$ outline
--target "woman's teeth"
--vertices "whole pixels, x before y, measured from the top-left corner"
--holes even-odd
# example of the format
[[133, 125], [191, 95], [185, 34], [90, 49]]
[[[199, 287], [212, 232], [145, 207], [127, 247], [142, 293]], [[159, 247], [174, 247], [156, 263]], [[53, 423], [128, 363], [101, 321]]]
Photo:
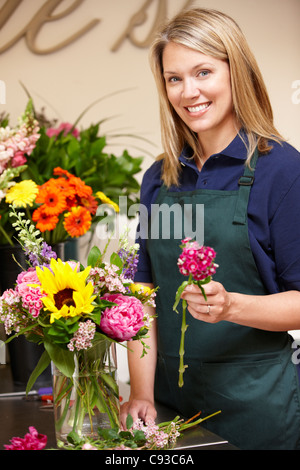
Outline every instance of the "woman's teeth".
[[211, 103], [204, 103], [206, 104], [202, 104], [197, 106], [191, 107], [187, 107], [188, 111], [191, 112], [198, 112], [207, 108], [210, 104]]

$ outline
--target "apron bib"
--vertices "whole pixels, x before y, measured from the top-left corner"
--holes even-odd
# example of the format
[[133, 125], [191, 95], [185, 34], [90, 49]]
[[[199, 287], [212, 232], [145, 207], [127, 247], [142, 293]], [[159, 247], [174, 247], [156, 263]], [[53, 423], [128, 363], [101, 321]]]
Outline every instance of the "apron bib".
[[[258, 273], [248, 239], [247, 208], [254, 172], [247, 168], [239, 181], [239, 191], [199, 190], [184, 192], [170, 192], [163, 185], [156, 200], [156, 207], [176, 207], [177, 220], [171, 211], [165, 211], [163, 215], [152, 213], [151, 224], [160, 227], [160, 233], [148, 240], [148, 250], [151, 261], [154, 285], [159, 287], [156, 298], [158, 331], [158, 358], [156, 374], [155, 398], [188, 418], [201, 411], [203, 417], [221, 409], [221, 414], [204, 422], [203, 426], [242, 449], [300, 449], [300, 420], [299, 391], [296, 367], [292, 362], [291, 337], [285, 332], [269, 332], [224, 321], [213, 325], [195, 319], [187, 312], [187, 329], [185, 337], [185, 351], [184, 362], [187, 366], [183, 377], [184, 383], [182, 388], [178, 388], [179, 346], [180, 341], [181, 315], [172, 311], [177, 288], [186, 278], [179, 273], [177, 262], [180, 252], [181, 239], [190, 235], [185, 233], [178, 239], [178, 235], [185, 222], [184, 207], [192, 208], [193, 216], [204, 207], [204, 239], [203, 244], [212, 247], [217, 253], [216, 262], [219, 266], [213, 279], [223, 284], [226, 290], [252, 295], [268, 295]], [[169, 229], [167, 238], [163, 232], [167, 222]], [[252, 164], [256, 165], [257, 153]]]

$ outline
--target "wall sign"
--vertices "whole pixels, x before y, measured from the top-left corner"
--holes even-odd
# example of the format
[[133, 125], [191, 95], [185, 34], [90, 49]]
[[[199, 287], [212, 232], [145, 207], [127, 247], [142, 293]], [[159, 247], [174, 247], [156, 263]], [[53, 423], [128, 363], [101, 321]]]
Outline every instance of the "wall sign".
[[[75, 0], [70, 6], [60, 13], [54, 14], [54, 10], [61, 4], [63, 4], [64, 0], [46, 0], [34, 15], [27, 25], [20, 31], [9, 41], [0, 47], [0, 54], [12, 47], [23, 37], [28, 48], [33, 53], [42, 55], [53, 53], [73, 43], [100, 23], [102, 19], [96, 18], [93, 19], [79, 30], [73, 33], [63, 41], [46, 49], [40, 49], [37, 43], [38, 34], [46, 23], [61, 20], [65, 18], [77, 9], [85, 0]], [[111, 51], [116, 52], [121, 46], [124, 41], [128, 39], [134, 46], [141, 48], [145, 48], [149, 46], [158, 24], [159, 24], [167, 17], [167, 6], [168, 0], [146, 0], [143, 5], [129, 20], [128, 24], [123, 32], [112, 46]], [[157, 3], [157, 8], [154, 21], [150, 31], [144, 40], [138, 40], [133, 33], [136, 27], [146, 23], [148, 16], [147, 12], [151, 4]], [[0, 29], [7, 23], [12, 15], [24, 0], [6, 0], [0, 11]], [[182, 8], [185, 8], [190, 5], [192, 0], [186, 0]]]

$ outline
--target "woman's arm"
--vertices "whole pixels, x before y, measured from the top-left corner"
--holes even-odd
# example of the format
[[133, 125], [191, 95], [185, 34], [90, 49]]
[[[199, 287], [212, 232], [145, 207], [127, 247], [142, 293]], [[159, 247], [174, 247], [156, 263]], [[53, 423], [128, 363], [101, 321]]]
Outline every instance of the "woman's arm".
[[[132, 341], [128, 342], [128, 362], [130, 378], [130, 394], [129, 401], [125, 403], [121, 406], [121, 425], [125, 430], [127, 414], [130, 414], [135, 422], [138, 417], [145, 422], [155, 420], [156, 416], [156, 412], [154, 404], [154, 381], [157, 356], [157, 344], [156, 321], [154, 318], [147, 336], [144, 341], [149, 347], [146, 354], [142, 359], [142, 344], [138, 341]], [[151, 316], [155, 315], [155, 309], [151, 307], [145, 307]], [[153, 288], [152, 284], [143, 284], [149, 287]]]
[[204, 286], [207, 298], [206, 302], [199, 288], [193, 285], [187, 287], [182, 296], [188, 302], [188, 310], [194, 318], [211, 323], [215, 323], [223, 320], [242, 325], [265, 330], [274, 331], [284, 331], [300, 329], [300, 292], [296, 290], [262, 296], [248, 295], [228, 292], [224, 289], [223, 285], [212, 280], [210, 283]]

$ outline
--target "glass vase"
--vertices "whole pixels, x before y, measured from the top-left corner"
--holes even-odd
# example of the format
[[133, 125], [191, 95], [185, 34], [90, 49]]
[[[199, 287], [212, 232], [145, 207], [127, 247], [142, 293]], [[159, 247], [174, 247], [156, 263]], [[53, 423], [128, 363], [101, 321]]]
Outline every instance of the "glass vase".
[[94, 347], [82, 352], [74, 354], [75, 369], [72, 377], [66, 376], [52, 363], [53, 387], [53, 396], [55, 429], [57, 446], [68, 443], [68, 435], [72, 432], [77, 433], [80, 438], [98, 438], [98, 428], [119, 428], [119, 392], [117, 378], [116, 347], [114, 343], [104, 340]]

